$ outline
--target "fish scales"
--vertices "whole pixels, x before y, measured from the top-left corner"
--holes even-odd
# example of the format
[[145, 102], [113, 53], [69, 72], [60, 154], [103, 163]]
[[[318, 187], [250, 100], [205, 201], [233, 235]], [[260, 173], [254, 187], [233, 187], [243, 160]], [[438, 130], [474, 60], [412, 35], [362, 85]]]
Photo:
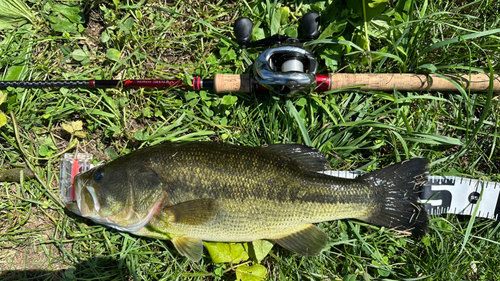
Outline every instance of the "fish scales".
[[[101, 223], [142, 236], [171, 239], [179, 252], [194, 260], [201, 258], [202, 240], [227, 242], [250, 241], [261, 239], [269, 239], [300, 254], [307, 255], [317, 254], [326, 243], [327, 236], [312, 223], [348, 218], [353, 218], [384, 226], [405, 229], [416, 224], [418, 228], [427, 227], [427, 218], [424, 212], [420, 219], [409, 217], [419, 212], [417, 199], [413, 194], [419, 190], [411, 187], [416, 177], [426, 174], [427, 161], [420, 158], [406, 164], [395, 165], [385, 168], [386, 172], [378, 172], [356, 179], [345, 179], [317, 173], [324, 168], [326, 161], [315, 149], [298, 145], [280, 145], [265, 147], [251, 147], [202, 142], [158, 145], [136, 151], [75, 178], [75, 189], [80, 190], [80, 211], [73, 207], [73, 211]], [[121, 201], [125, 207], [121, 211], [105, 209], [107, 205], [119, 206]], [[313, 246], [302, 246], [300, 240], [309, 241]]]
[[[157, 162], [164, 164], [154, 168], [170, 188], [167, 192], [167, 197], [171, 200], [167, 205], [173, 205], [183, 202], [197, 199], [218, 198], [218, 211], [210, 221], [198, 226], [172, 225], [169, 232], [175, 235], [186, 235], [190, 237], [203, 238], [215, 241], [242, 241], [278, 237], [283, 234], [277, 230], [286, 229], [301, 224], [351, 217], [356, 209], [356, 216], [363, 216], [363, 210], [376, 203], [360, 197], [361, 193], [368, 195], [374, 191], [354, 181], [349, 189], [341, 187], [346, 181], [342, 179], [335, 179], [338, 183], [332, 181], [331, 177], [299, 169], [280, 157], [270, 157], [255, 150], [251, 150], [246, 154], [240, 150], [232, 151], [205, 151], [179, 152], [169, 159], [162, 157], [163, 161]], [[227, 163], [222, 170], [217, 163]], [[245, 170], [245, 175], [241, 175], [241, 170]], [[266, 221], [265, 228], [261, 223]]]

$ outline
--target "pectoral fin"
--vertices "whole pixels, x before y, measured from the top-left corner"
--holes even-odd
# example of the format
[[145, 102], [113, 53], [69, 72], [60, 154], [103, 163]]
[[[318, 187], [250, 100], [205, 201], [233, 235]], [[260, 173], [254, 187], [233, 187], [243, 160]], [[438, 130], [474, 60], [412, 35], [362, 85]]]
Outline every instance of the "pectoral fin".
[[308, 224], [299, 230], [291, 234], [278, 239], [272, 240], [277, 243], [283, 247], [291, 251], [306, 257], [311, 256], [317, 255], [326, 245], [328, 240], [328, 235], [314, 225]]
[[203, 243], [201, 239], [191, 238], [181, 237], [183, 238], [176, 238], [172, 239], [172, 241], [175, 247], [179, 253], [187, 257], [191, 260], [195, 262], [199, 261], [201, 259], [203, 251]]
[[195, 200], [188, 201], [171, 206], [166, 207], [166, 211], [170, 218], [170, 222], [188, 225], [198, 225], [202, 224], [211, 219], [214, 215], [216, 211], [216, 204], [215, 200], [211, 199], [199, 199]]

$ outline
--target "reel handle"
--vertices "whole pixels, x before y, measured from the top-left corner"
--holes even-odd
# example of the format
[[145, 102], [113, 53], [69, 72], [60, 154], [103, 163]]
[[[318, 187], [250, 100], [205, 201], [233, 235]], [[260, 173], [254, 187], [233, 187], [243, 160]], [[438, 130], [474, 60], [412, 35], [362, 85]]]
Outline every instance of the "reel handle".
[[[384, 91], [391, 92], [395, 89], [401, 91], [457, 91], [456, 87], [450, 80], [462, 85], [464, 89], [473, 92], [488, 92], [490, 82], [488, 74], [472, 74], [469, 78], [469, 75], [442, 75], [448, 79], [432, 74], [388, 73], [372, 74], [332, 73], [318, 74], [316, 78], [317, 87], [316, 92], [328, 91], [342, 89], [346, 91], [364, 90], [365, 91]], [[249, 74], [238, 75], [232, 74], [216, 74], [214, 80], [214, 89], [216, 93], [224, 93], [235, 92], [250, 93], [254, 91], [266, 90], [255, 84]], [[493, 90], [496, 93], [500, 93], [500, 75], [494, 75]]]
[[252, 36], [253, 23], [249, 18], [243, 17], [241, 17], [237, 19], [235, 23], [234, 30], [237, 40], [238, 44], [243, 47], [247, 45], [251, 42]]
[[319, 31], [320, 17], [318, 13], [316, 12], [309, 12], [303, 16], [301, 20], [304, 39], [308, 40], [308, 41], [317, 39], [319, 36]]
[[252, 93], [252, 87], [251, 78], [249, 74], [215, 74], [214, 79], [214, 83], [213, 88], [216, 93], [227, 93], [231, 92]]
[[[433, 74], [388, 73], [376, 74], [331, 73], [329, 73], [327, 81], [329, 82], [329, 90], [348, 88], [347, 90], [352, 90], [356, 89], [368, 91], [372, 90], [377, 91], [385, 91], [390, 92], [395, 89], [401, 91], [457, 91], [457, 87], [451, 81], [461, 85], [463, 89], [473, 92], [488, 92], [490, 84], [489, 74], [478, 74], [464, 75], [455, 75], [445, 74], [440, 76]], [[494, 75], [493, 88], [493, 92], [500, 92], [500, 75]]]

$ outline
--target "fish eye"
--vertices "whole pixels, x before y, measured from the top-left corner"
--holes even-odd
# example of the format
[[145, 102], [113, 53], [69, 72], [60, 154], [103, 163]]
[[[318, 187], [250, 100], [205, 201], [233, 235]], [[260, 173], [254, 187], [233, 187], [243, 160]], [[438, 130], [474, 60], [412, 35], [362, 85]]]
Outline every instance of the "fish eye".
[[98, 181], [102, 179], [103, 177], [103, 173], [100, 171], [96, 171], [94, 175], [94, 179]]

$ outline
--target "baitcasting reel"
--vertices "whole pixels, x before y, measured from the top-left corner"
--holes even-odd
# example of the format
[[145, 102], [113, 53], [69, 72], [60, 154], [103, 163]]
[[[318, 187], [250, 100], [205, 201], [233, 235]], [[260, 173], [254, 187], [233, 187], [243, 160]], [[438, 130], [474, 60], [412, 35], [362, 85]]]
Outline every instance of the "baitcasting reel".
[[314, 40], [319, 37], [319, 14], [315, 12], [309, 12], [301, 19], [304, 38], [300, 39], [278, 34], [257, 41], [251, 42], [251, 36], [253, 27], [253, 23], [250, 19], [243, 17], [237, 20], [234, 27], [237, 40], [241, 48], [258, 47], [271, 47], [258, 56], [253, 66], [253, 77], [258, 85], [282, 95], [293, 95], [300, 92], [313, 90], [316, 85], [316, 73], [318, 64], [313, 54], [302, 46], [302, 42]]

